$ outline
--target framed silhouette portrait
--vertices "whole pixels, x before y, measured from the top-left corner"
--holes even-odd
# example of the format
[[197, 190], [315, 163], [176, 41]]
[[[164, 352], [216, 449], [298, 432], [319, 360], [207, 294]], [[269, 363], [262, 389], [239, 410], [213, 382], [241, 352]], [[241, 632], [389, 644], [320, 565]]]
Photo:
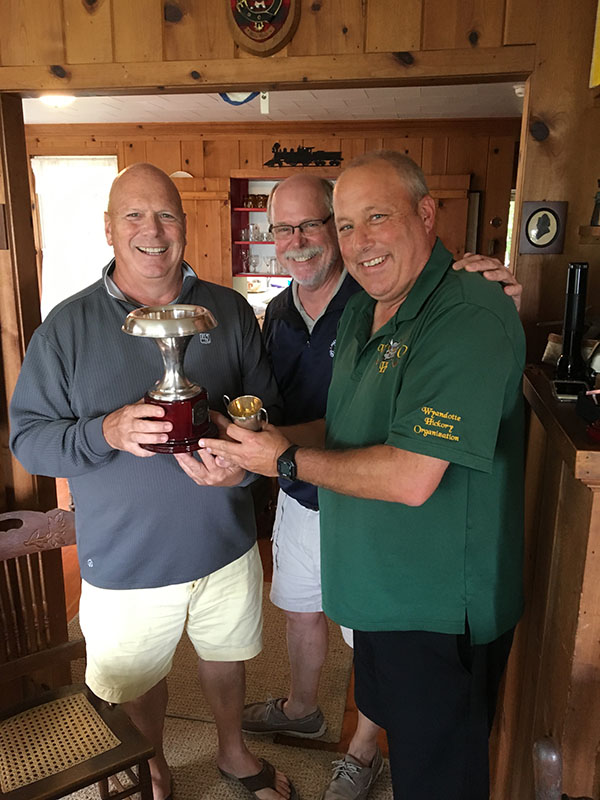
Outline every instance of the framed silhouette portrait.
[[519, 254], [559, 254], [563, 252], [567, 206], [567, 201], [549, 202], [542, 202], [528, 201], [523, 203], [519, 247]]

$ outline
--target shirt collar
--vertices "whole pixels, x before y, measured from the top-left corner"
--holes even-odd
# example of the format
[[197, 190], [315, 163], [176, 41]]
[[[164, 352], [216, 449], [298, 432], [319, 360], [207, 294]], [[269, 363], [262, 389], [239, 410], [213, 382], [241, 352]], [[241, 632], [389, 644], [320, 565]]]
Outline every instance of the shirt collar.
[[[123, 293], [114, 281], [112, 277], [116, 264], [114, 257], [104, 268], [102, 275], [105, 288], [109, 295], [114, 298], [128, 303], [135, 306], [140, 306], [139, 302], [128, 296]], [[174, 302], [177, 302], [184, 292], [184, 286], [188, 278], [197, 278], [196, 274], [188, 263], [184, 261], [182, 263], [182, 285], [180, 295]]]
[[298, 284], [294, 279], [292, 282], [292, 294], [293, 302], [297, 310], [300, 314], [310, 331], [311, 331], [317, 321], [325, 314], [332, 304], [334, 299], [338, 295], [345, 280], [348, 274], [346, 268], [344, 267], [338, 281], [332, 296], [327, 305], [315, 319], [310, 318], [304, 309], [300, 300], [298, 292]]
[[452, 254], [448, 251], [439, 238], [436, 238], [434, 246], [427, 262], [410, 291], [393, 318], [398, 321], [407, 320], [415, 318], [428, 298], [437, 286], [454, 260]]
[[[427, 300], [444, 276], [454, 259], [452, 255], [437, 237], [434, 246], [427, 262], [407, 296], [394, 315], [375, 333], [376, 337], [384, 336], [395, 329], [400, 322], [412, 319], [416, 317]], [[364, 296], [355, 308], [355, 312], [362, 321], [355, 329], [363, 332], [356, 337], [364, 344], [371, 338], [369, 333], [372, 322], [376, 300], [364, 292]], [[366, 334], [366, 339], [362, 339]]]

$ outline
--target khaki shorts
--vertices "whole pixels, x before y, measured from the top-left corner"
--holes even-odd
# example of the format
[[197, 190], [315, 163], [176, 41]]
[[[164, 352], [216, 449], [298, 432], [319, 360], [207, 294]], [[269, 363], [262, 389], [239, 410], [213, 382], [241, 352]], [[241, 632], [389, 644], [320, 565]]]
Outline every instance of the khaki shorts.
[[145, 694], [170, 672], [174, 652], [185, 628], [197, 653], [202, 660], [227, 662], [247, 660], [257, 655], [262, 647], [262, 565], [256, 544], [242, 557], [205, 577], [195, 581], [156, 588], [121, 590], [101, 589], [83, 581], [80, 605], [80, 625], [86, 641], [87, 658], [86, 683], [97, 696], [111, 703], [127, 702]]

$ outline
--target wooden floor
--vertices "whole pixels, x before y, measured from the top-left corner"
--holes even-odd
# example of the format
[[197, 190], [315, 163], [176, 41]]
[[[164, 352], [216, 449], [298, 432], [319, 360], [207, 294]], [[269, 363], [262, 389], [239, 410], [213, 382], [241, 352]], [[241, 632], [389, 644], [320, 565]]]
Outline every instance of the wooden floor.
[[[307, 748], [321, 749], [345, 752], [356, 727], [357, 711], [354, 701], [354, 685], [352, 677], [348, 692], [340, 742], [335, 744], [290, 737], [278, 736], [276, 741], [293, 746], [301, 746]], [[72, 619], [78, 610], [80, 591], [80, 575], [77, 560], [76, 547], [63, 548], [63, 563], [65, 578], [65, 588], [68, 619]], [[258, 539], [266, 581], [270, 581], [272, 577], [271, 542], [267, 537]], [[387, 756], [387, 745], [385, 734], [382, 730], [379, 737], [379, 744], [383, 752]]]

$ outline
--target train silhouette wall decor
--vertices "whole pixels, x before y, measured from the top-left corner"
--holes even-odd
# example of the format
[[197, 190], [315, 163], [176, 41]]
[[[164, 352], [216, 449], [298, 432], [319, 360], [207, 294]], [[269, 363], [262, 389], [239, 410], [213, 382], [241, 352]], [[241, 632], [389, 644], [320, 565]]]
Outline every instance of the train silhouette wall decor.
[[295, 149], [281, 148], [280, 142], [275, 142], [272, 148], [273, 157], [264, 163], [265, 167], [280, 167], [289, 166], [293, 167], [316, 166], [339, 166], [343, 160], [341, 151], [333, 151], [315, 150], [313, 146], [306, 146], [300, 145]]

